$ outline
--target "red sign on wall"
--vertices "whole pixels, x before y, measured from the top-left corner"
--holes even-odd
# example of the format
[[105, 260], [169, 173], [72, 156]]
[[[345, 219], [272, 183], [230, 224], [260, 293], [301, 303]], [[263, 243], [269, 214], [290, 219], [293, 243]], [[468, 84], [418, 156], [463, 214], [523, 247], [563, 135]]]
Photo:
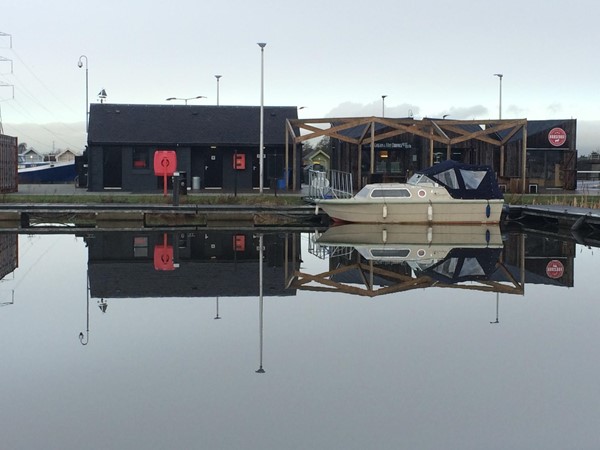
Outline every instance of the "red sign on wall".
[[549, 278], [556, 279], [561, 278], [564, 274], [564, 266], [561, 261], [557, 260], [552, 260], [547, 264], [546, 269], [546, 274]]
[[567, 139], [567, 135], [565, 131], [561, 128], [556, 127], [551, 130], [550, 131], [548, 135], [548, 139], [551, 145], [557, 147], [564, 145]]
[[157, 150], [154, 154], [154, 169], [155, 175], [160, 176], [172, 176], [177, 169], [177, 163], [176, 152], [171, 150]]

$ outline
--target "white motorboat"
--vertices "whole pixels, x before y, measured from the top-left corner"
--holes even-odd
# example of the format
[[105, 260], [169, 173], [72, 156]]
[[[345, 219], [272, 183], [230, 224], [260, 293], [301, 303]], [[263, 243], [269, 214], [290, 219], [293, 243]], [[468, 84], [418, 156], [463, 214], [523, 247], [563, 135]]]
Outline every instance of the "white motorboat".
[[405, 183], [383, 183], [367, 185], [352, 198], [322, 198], [314, 200], [318, 208], [322, 208], [334, 221], [341, 222], [374, 223], [391, 223], [406, 224], [411, 223], [434, 224], [479, 224], [500, 222], [504, 200], [493, 172], [489, 166], [477, 166], [464, 164], [448, 160], [416, 173]]

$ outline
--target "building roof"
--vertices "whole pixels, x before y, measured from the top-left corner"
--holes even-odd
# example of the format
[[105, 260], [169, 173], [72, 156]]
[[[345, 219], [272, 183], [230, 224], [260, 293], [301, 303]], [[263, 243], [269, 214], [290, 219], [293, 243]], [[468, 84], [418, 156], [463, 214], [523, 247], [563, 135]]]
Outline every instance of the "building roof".
[[[259, 145], [260, 133], [260, 106], [227, 106], [116, 104], [103, 103], [90, 105], [88, 140], [89, 145], [108, 144], [153, 145], [167, 144], [192, 145]], [[264, 106], [264, 145], [285, 145], [285, 119], [297, 119], [297, 106]]]

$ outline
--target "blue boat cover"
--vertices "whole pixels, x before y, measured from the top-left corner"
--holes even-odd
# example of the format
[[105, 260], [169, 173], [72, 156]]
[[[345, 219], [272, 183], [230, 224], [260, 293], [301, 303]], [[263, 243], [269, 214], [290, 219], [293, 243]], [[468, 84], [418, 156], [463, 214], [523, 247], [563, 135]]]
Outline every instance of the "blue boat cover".
[[466, 164], [451, 160], [446, 160], [431, 167], [416, 172], [423, 174], [447, 188], [448, 192], [453, 198], [462, 199], [502, 199], [503, 195], [498, 185], [495, 175], [490, 166]]

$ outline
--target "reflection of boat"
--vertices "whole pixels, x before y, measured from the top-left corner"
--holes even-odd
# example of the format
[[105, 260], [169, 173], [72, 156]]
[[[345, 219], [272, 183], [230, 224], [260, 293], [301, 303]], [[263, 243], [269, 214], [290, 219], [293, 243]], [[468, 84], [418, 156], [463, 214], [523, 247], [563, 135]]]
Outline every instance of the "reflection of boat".
[[504, 199], [490, 166], [474, 166], [448, 160], [416, 173], [405, 183], [384, 183], [367, 185], [352, 198], [327, 198], [315, 199], [315, 203], [335, 221], [369, 223], [499, 223]]
[[76, 177], [75, 161], [57, 162], [51, 162], [47, 161], [41, 162], [32, 162], [28, 163], [20, 160], [18, 168], [18, 179], [20, 184], [43, 183], [61, 183], [74, 181]]
[[330, 228], [321, 235], [317, 241], [319, 245], [346, 247], [354, 247], [365, 259], [391, 262], [414, 261], [436, 261], [444, 258], [452, 248], [502, 248], [502, 239], [500, 229], [497, 224], [483, 225], [433, 225], [413, 224], [409, 225], [393, 224], [346, 224]]

